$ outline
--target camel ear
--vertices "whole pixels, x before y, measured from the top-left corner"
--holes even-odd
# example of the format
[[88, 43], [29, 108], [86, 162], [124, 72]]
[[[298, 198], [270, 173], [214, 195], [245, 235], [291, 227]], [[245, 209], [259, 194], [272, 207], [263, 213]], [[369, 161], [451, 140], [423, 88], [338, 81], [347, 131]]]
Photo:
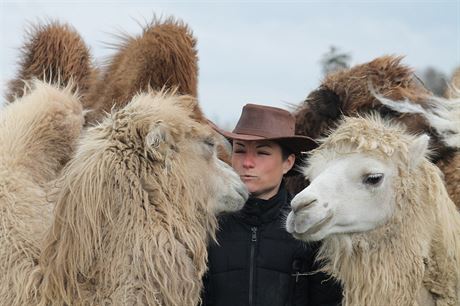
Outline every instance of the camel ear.
[[167, 128], [164, 124], [163, 121], [157, 121], [148, 133], [145, 140], [146, 146], [149, 147], [158, 148], [162, 142], [163, 143], [168, 142], [170, 138], [171, 137]]
[[409, 146], [409, 167], [412, 169], [418, 166], [419, 164], [428, 153], [429, 137], [428, 135], [424, 134], [422, 134], [414, 139], [412, 143]]

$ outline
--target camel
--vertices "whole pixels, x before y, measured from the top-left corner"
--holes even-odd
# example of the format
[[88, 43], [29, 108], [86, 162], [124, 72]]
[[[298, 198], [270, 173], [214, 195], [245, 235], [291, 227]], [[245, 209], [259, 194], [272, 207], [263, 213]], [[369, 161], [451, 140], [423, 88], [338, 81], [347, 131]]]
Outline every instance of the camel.
[[424, 134], [416, 136], [408, 133], [405, 125], [390, 123], [375, 114], [363, 117], [345, 117], [339, 126], [324, 139], [319, 147], [311, 152], [307, 165], [302, 168], [303, 175], [310, 181], [310, 185], [294, 197], [291, 203], [292, 210], [287, 218], [286, 229], [296, 238], [305, 241], [323, 241], [317, 260], [323, 262], [324, 269], [341, 283], [344, 290], [343, 305], [460, 305], [460, 215], [446, 191], [440, 170], [427, 159], [429, 137]]
[[[0, 255], [0, 300], [7, 305], [198, 305], [202, 285], [201, 279], [206, 269], [206, 241], [213, 237], [217, 224], [215, 214], [241, 209], [248, 196], [247, 190], [235, 172], [226, 164], [217, 158], [215, 133], [210, 126], [196, 120], [194, 111], [198, 105], [196, 99], [190, 96], [180, 96], [176, 92], [150, 91], [136, 95], [128, 105], [112, 113], [98, 125], [87, 129], [78, 137], [84, 122], [80, 104], [70, 90], [63, 91], [71, 96], [52, 99], [42, 92], [59, 90], [38, 82], [30, 94], [8, 105], [2, 115], [0, 134], [2, 141], [0, 165], [4, 178], [14, 178], [17, 183], [12, 185], [10, 179], [1, 181], [0, 211], [1, 215], [0, 237], [2, 246]], [[76, 148], [70, 148], [77, 141]]]
[[[424, 109], [432, 108], [433, 104], [440, 103], [441, 99], [433, 96], [414, 75], [412, 69], [402, 64], [402, 58], [394, 56], [384, 56], [367, 63], [334, 73], [326, 76], [319, 88], [308, 95], [307, 99], [295, 110], [296, 122], [296, 133], [308, 136], [317, 139], [325, 136], [330, 129], [334, 129], [342, 116], [354, 116], [375, 111], [379, 112], [381, 116], [394, 119], [403, 124], [413, 133], [424, 133], [430, 135], [430, 159], [442, 169], [448, 186], [449, 194], [458, 207], [460, 207], [460, 190], [458, 182], [460, 178], [460, 153], [458, 147], [446, 141], [444, 130], [440, 130], [419, 113], [400, 113], [382, 103], [382, 98], [397, 102], [408, 101]], [[300, 175], [288, 179], [287, 184], [289, 190], [294, 194], [299, 192], [309, 184]], [[456, 130], [450, 137], [458, 135]], [[451, 121], [452, 117], [443, 119]]]

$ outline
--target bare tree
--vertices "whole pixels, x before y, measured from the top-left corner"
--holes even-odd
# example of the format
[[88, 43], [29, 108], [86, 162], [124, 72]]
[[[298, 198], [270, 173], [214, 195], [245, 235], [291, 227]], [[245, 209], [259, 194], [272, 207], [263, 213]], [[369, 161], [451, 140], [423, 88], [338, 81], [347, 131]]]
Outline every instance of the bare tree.
[[324, 76], [325, 75], [339, 70], [348, 68], [351, 60], [350, 54], [346, 53], [339, 52], [338, 48], [334, 46], [330, 46], [329, 51], [322, 56], [321, 63]]
[[433, 67], [428, 67], [422, 71], [420, 77], [423, 82], [428, 89], [438, 96], [443, 96], [446, 91], [447, 85], [447, 76], [442, 72]]

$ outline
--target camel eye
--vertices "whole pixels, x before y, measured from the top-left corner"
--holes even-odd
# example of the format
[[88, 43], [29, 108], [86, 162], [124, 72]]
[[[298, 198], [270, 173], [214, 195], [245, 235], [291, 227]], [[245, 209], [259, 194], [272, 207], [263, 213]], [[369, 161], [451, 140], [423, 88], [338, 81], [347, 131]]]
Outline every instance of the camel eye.
[[368, 174], [364, 176], [363, 181], [364, 184], [367, 185], [371, 186], [375, 186], [379, 185], [382, 181], [384, 176], [383, 173], [371, 173], [373, 174]]
[[207, 159], [212, 157], [216, 150], [216, 145], [214, 139], [211, 137], [209, 137], [202, 140], [202, 151]]
[[214, 148], [215, 144], [214, 140], [212, 138], [208, 138], [204, 140], [204, 143], [211, 148]]

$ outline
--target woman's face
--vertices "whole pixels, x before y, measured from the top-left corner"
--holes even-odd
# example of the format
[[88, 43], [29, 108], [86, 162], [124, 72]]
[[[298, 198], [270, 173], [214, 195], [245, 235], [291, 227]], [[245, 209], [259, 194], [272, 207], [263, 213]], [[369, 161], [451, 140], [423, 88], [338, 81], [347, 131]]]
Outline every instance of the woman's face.
[[282, 180], [283, 175], [291, 169], [295, 161], [295, 157], [292, 153], [285, 161], [283, 159], [281, 146], [274, 141], [264, 140], [247, 141], [239, 140], [233, 140], [232, 166], [239, 175], [251, 194], [251, 197], [263, 199], [269, 199], [277, 193]]

